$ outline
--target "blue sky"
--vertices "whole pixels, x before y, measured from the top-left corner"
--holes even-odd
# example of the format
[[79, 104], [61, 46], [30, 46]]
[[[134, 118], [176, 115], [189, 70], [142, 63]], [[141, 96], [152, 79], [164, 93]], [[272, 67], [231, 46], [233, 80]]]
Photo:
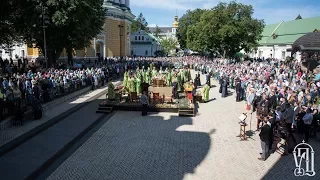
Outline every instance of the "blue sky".
[[[141, 11], [151, 27], [157, 25], [162, 26], [171, 26], [174, 17], [177, 11], [177, 13], [180, 18], [188, 9], [203, 8], [209, 9], [213, 7], [222, 0], [131, 0], [130, 3], [133, 14], [138, 15]], [[282, 20], [286, 21], [290, 20], [294, 20], [299, 13], [303, 18], [318, 16], [320, 16], [320, 0], [238, 0], [236, 1], [253, 6], [255, 11], [254, 16], [255, 18], [264, 19], [266, 24], [270, 24], [279, 22]], [[222, 1], [223, 2], [230, 2], [228, 1]]]

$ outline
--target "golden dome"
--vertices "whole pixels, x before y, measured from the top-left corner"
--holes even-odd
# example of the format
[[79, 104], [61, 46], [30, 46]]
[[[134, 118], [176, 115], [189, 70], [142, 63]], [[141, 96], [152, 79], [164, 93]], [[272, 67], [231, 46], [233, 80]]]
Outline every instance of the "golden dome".
[[175, 16], [174, 19], [174, 21], [172, 25], [173, 28], [178, 28], [179, 23], [178, 20], [178, 16]]

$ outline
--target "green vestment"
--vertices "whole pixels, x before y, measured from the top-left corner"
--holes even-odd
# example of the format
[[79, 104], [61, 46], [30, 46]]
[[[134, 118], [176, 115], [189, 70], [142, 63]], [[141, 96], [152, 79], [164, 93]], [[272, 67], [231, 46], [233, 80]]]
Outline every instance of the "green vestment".
[[141, 80], [138, 76], [136, 79], [136, 91], [137, 93], [141, 93]]
[[203, 99], [204, 101], [208, 101], [209, 99], [209, 95], [210, 87], [206, 84], [203, 89]]
[[113, 84], [110, 82], [108, 84], [108, 99], [110, 100], [114, 100], [115, 98], [115, 93], [114, 88], [115, 88]]
[[129, 92], [136, 92], [136, 88], [134, 78], [129, 78], [128, 80], [128, 84]]

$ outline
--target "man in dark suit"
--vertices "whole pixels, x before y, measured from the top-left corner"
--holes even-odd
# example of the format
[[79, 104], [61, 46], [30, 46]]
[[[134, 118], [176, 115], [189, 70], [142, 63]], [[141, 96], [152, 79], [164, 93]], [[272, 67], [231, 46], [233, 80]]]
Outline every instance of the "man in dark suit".
[[264, 120], [264, 124], [261, 129], [259, 136], [260, 136], [261, 143], [262, 153], [260, 153], [261, 157], [257, 159], [264, 161], [268, 158], [269, 154], [269, 150], [271, 139], [272, 141], [272, 136], [271, 123], [269, 122], [267, 117], [265, 117]]
[[274, 109], [275, 111], [277, 104], [277, 98], [274, 91], [272, 91], [270, 95], [269, 101], [268, 106], [269, 104], [269, 109]]

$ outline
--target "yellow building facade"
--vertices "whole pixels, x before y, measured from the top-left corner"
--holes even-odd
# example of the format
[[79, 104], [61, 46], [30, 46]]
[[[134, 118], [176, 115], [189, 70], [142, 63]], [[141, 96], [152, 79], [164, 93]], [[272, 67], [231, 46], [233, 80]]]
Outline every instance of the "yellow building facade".
[[[105, 20], [102, 32], [95, 38], [91, 41], [91, 45], [81, 50], [75, 50], [74, 55], [74, 59], [81, 58], [88, 58], [95, 59], [99, 57], [105, 58], [108, 57], [116, 57], [131, 56], [131, 24], [135, 17], [131, 12], [130, 7], [130, 0], [106, 0], [103, 5], [106, 10], [105, 16]], [[67, 54], [64, 50], [59, 59], [63, 59], [67, 58]]]
[[[105, 58], [108, 57], [116, 57], [131, 56], [131, 24], [135, 17], [131, 12], [130, 7], [130, 0], [105, 0], [103, 6], [106, 10], [105, 13], [105, 21], [103, 27], [103, 29], [99, 35], [91, 41], [91, 45], [83, 49], [73, 51], [73, 55], [74, 59], [96, 59], [99, 57]], [[18, 52], [14, 52], [10, 56], [14, 57], [15, 53], [20, 57], [27, 58], [31, 60], [43, 57], [38, 48], [27, 47], [27, 45], [24, 45], [20, 48], [23, 48], [20, 53], [20, 49], [16, 48]], [[67, 53], [64, 49], [60, 54], [59, 60], [67, 60]], [[5, 51], [0, 49], [0, 52], [4, 52], [1, 54], [5, 54]]]

